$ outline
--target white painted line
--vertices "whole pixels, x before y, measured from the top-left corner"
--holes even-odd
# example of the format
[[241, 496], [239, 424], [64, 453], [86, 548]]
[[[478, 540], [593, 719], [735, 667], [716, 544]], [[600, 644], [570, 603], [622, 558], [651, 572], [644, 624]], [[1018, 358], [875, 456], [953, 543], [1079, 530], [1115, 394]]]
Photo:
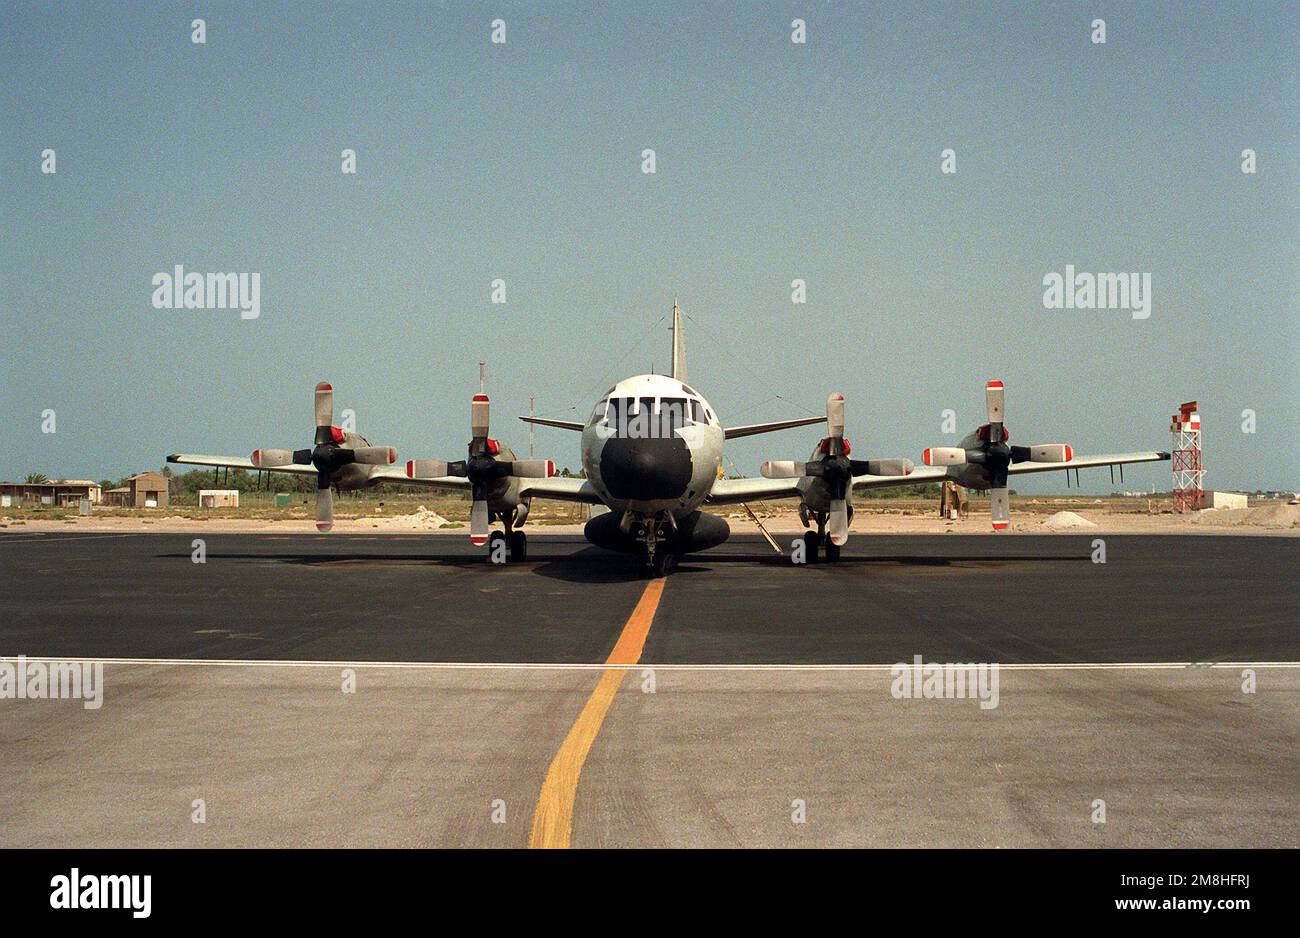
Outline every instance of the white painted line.
[[[491, 670], [514, 671], [541, 670], [572, 671], [621, 669], [674, 671], [873, 672], [887, 672], [898, 666], [889, 664], [659, 664], [644, 662], [633, 665], [612, 665], [605, 663], [441, 662], [387, 662], [327, 660], [190, 659], [182, 658], [75, 658], [26, 655], [27, 662], [78, 663], [130, 666], [241, 667], [250, 668], [358, 668], [412, 670]], [[1011, 663], [998, 665], [1000, 670], [1111, 670], [1115, 671], [1237, 669], [1241, 668], [1270, 669], [1300, 669], [1300, 662], [1132, 662], [1128, 663]], [[0, 662], [19, 662], [18, 656], [0, 656]], [[912, 662], [900, 662], [904, 667], [911, 668]], [[944, 663], [926, 660], [925, 665]]]

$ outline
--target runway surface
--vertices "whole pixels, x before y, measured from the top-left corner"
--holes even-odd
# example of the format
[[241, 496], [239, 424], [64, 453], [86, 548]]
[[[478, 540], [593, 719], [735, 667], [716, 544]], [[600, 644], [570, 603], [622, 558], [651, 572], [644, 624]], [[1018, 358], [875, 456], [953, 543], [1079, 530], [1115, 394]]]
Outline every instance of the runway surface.
[[[755, 537], [688, 559], [665, 581], [645, 581], [628, 561], [572, 539], [533, 535], [526, 564], [492, 567], [461, 537], [236, 535], [206, 537], [206, 564], [192, 563], [193, 535], [0, 534], [0, 657], [106, 659], [103, 707], [88, 711], [76, 700], [0, 700], [0, 750], [10, 783], [0, 787], [0, 846], [347, 846], [1295, 846], [1300, 833], [1295, 803], [1300, 774], [1300, 641], [1293, 590], [1298, 538], [1106, 536], [1106, 564], [1093, 564], [1093, 537], [853, 537], [839, 566], [793, 567]], [[888, 664], [923, 660], [1000, 664], [998, 706], [969, 699], [897, 699]]]
[[[838, 565], [797, 566], [776, 556], [759, 537], [736, 539], [711, 552], [685, 557], [671, 576], [642, 660], [668, 664], [890, 664], [920, 655], [935, 661], [1031, 662], [1300, 661], [1294, 582], [1300, 563], [1300, 538], [1107, 536], [1105, 564], [1092, 563], [1093, 538], [1085, 536], [932, 537], [853, 537]], [[192, 535], [0, 535], [7, 587], [0, 596], [0, 654], [90, 657], [548, 663], [604, 661], [646, 583], [630, 558], [593, 548], [580, 538], [532, 536], [528, 562], [494, 566], [465, 537], [234, 535], [205, 537], [207, 563], [192, 563]]]

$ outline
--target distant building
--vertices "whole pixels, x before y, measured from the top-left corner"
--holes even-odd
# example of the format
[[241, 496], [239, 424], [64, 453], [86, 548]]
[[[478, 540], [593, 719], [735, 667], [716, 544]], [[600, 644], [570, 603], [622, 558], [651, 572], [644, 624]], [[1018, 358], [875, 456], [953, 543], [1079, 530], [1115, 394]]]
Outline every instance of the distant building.
[[62, 480], [35, 484], [5, 482], [0, 484], [0, 507], [45, 506], [75, 506], [83, 499], [89, 498], [93, 505], [101, 502], [102, 490], [100, 484], [87, 480]]
[[108, 490], [105, 494], [106, 504], [121, 507], [146, 508], [166, 508], [169, 503], [168, 495], [169, 487], [167, 478], [157, 472], [148, 471], [131, 476], [127, 481], [127, 486]]
[[239, 490], [231, 490], [201, 489], [198, 494], [198, 506], [204, 508], [239, 507]]
[[1248, 500], [1246, 494], [1218, 491], [1206, 491], [1203, 496], [1202, 509], [1243, 509], [1248, 507]]

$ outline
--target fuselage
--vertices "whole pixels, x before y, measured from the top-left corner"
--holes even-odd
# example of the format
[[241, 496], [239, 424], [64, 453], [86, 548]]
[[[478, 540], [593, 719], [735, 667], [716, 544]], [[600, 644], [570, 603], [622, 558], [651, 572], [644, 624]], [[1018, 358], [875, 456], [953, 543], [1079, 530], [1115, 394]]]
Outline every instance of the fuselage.
[[718, 418], [704, 397], [681, 381], [667, 376], [646, 374], [624, 379], [609, 390], [596, 404], [581, 434], [581, 457], [586, 476], [604, 503], [613, 510], [647, 516], [668, 513], [681, 518], [695, 511], [709, 495], [721, 469], [724, 432]]

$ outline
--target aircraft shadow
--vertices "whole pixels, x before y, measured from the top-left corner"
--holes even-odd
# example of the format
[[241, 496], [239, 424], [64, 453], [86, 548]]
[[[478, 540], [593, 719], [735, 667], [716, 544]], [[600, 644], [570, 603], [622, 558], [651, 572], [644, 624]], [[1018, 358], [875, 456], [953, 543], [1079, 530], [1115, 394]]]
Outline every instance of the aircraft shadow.
[[[403, 566], [434, 565], [467, 569], [486, 569], [491, 566], [483, 555], [459, 553], [408, 553], [398, 554], [370, 551], [339, 551], [330, 553], [306, 552], [209, 552], [209, 559], [258, 563], [274, 563], [308, 567]], [[510, 568], [524, 570], [545, 578], [576, 583], [619, 583], [649, 579], [639, 558], [591, 547], [558, 558], [534, 557]], [[835, 563], [822, 562], [810, 566], [814, 569], [899, 566], [925, 568], [999, 569], [1009, 563], [1091, 562], [1091, 555], [1065, 556], [1047, 556], [1036, 554], [1020, 554], [997, 556], [933, 556], [902, 554], [867, 556], [842, 555]], [[769, 552], [704, 554], [684, 555], [671, 569], [670, 576], [708, 573], [711, 568], [744, 565], [770, 569], [793, 566], [788, 556], [779, 557]], [[190, 552], [158, 554], [159, 559], [192, 560]]]

